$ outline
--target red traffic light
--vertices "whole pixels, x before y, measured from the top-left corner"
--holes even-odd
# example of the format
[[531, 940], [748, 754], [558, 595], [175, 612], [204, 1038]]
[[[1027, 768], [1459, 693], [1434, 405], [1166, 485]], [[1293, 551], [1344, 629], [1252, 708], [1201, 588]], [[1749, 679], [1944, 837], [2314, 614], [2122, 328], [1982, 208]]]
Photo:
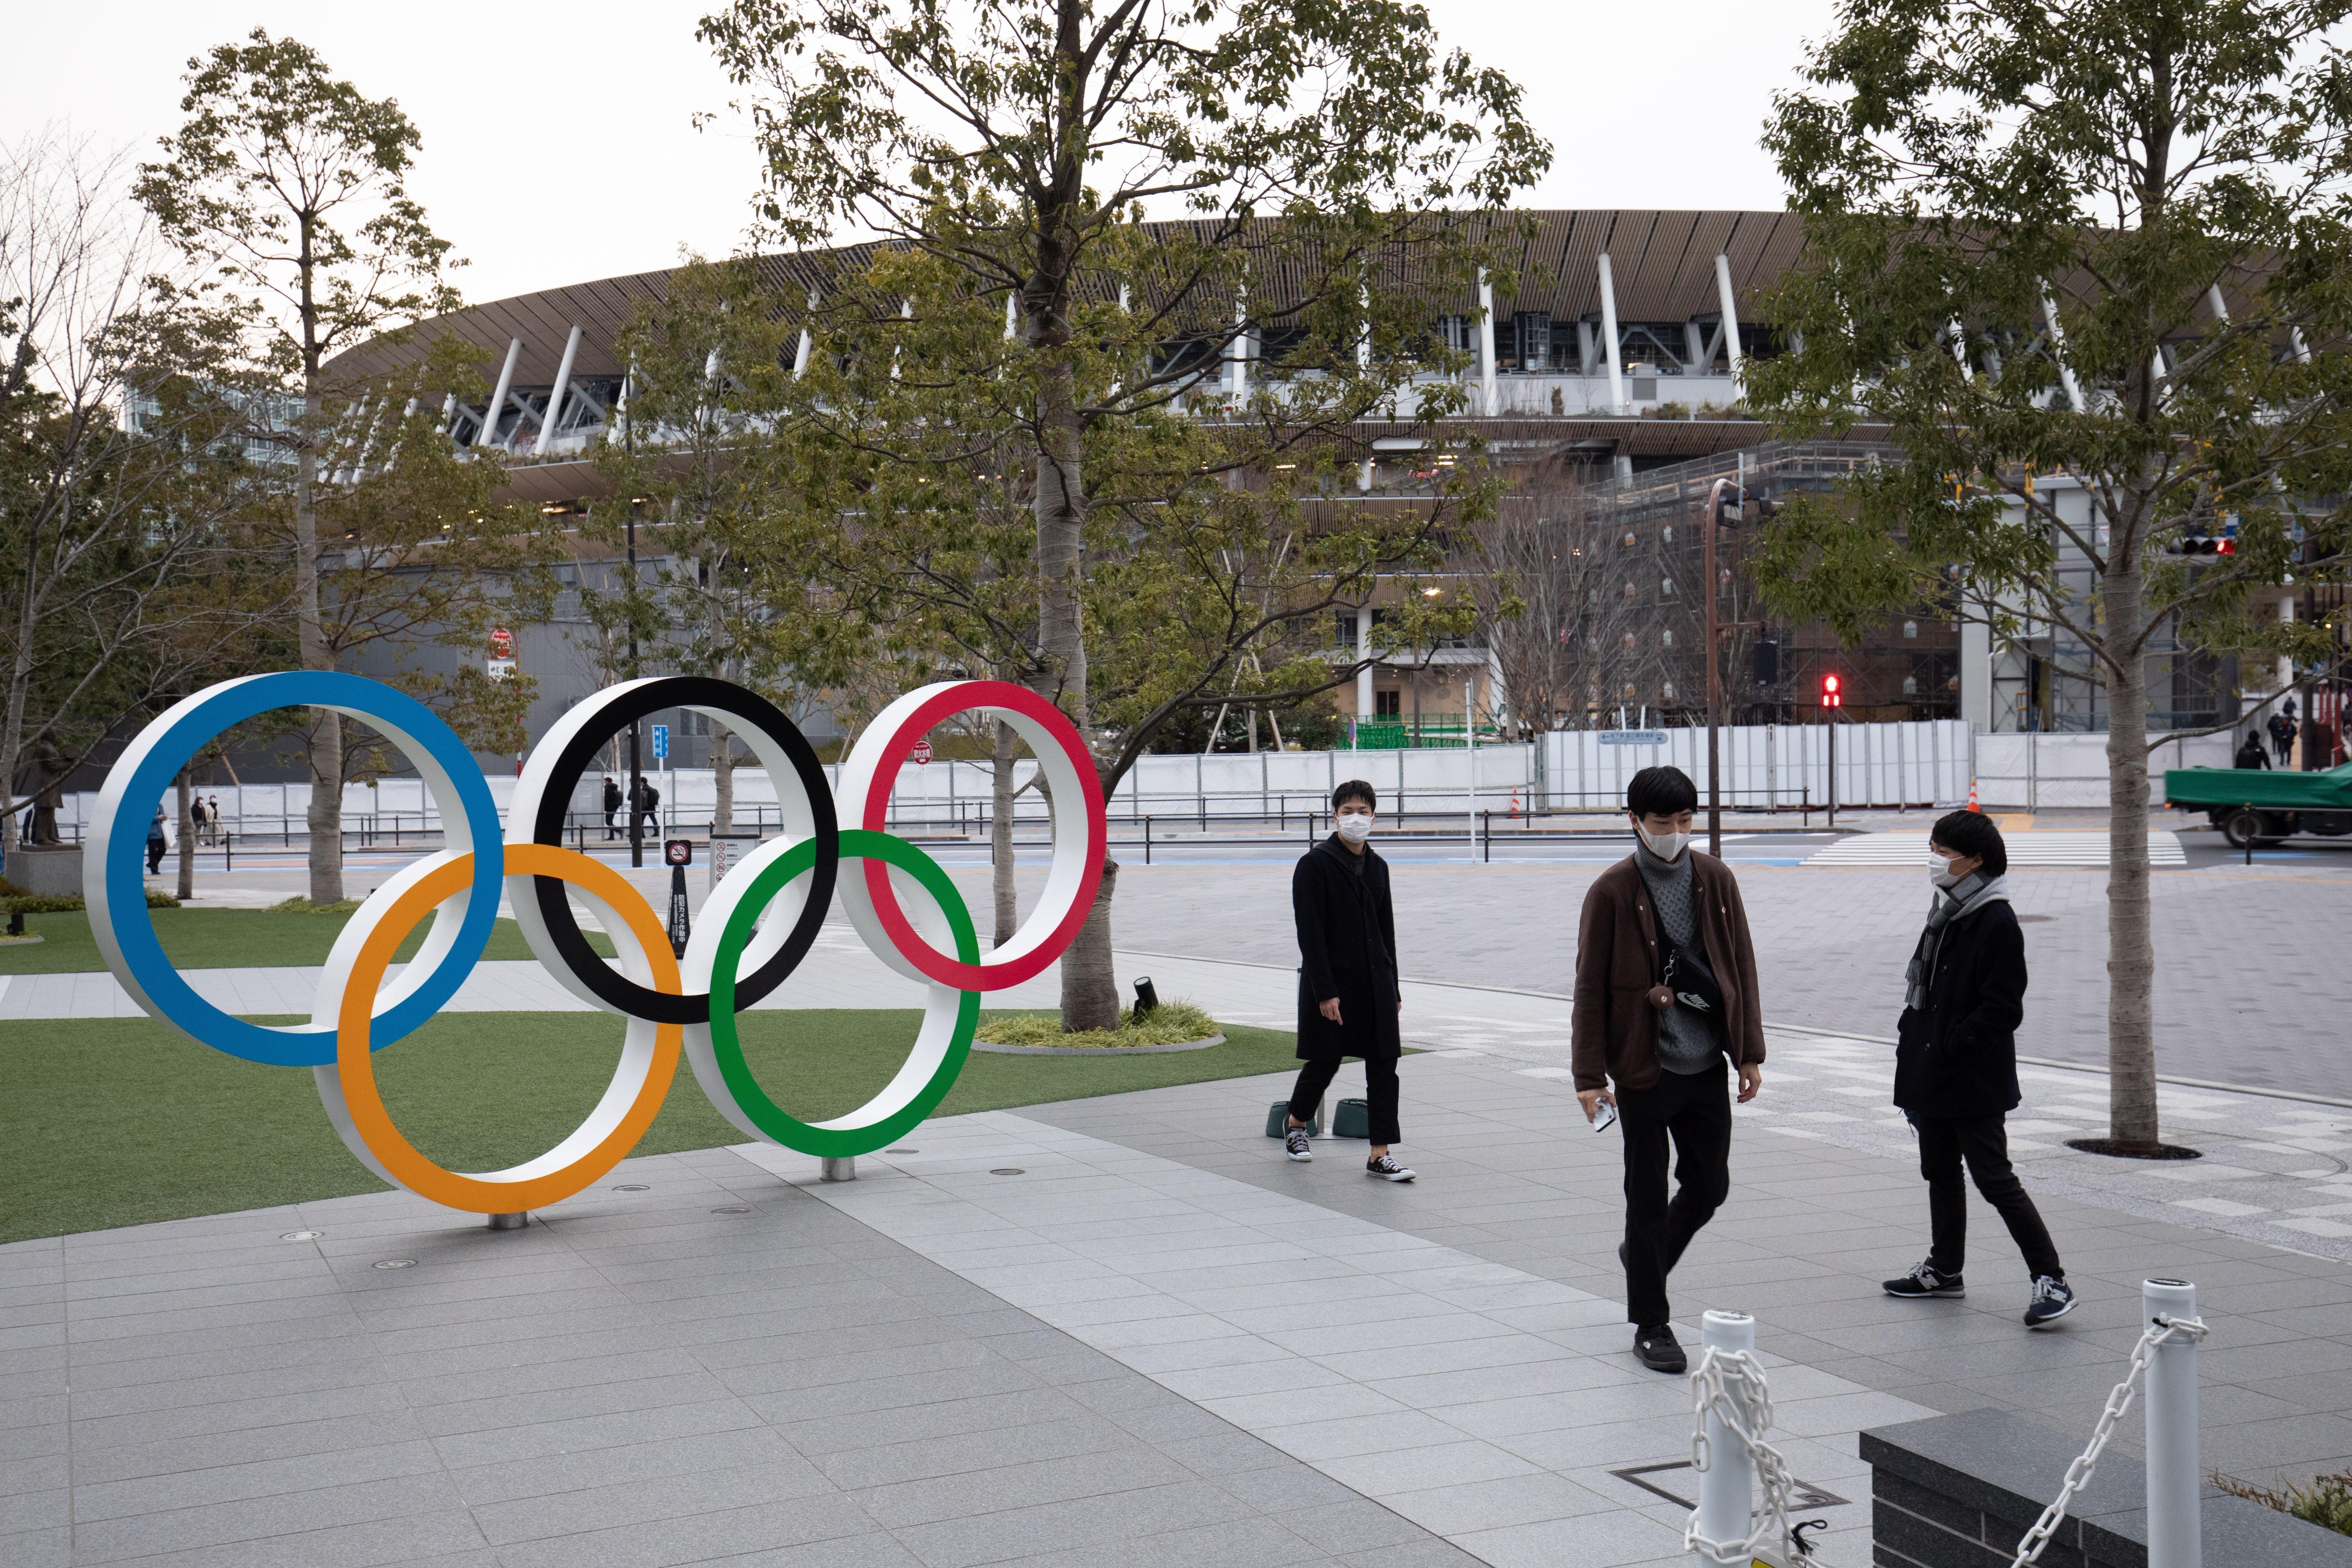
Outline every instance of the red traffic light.
[[1822, 678], [1822, 706], [1834, 708], [1842, 706], [1842, 679], [1837, 674], [1824, 674]]

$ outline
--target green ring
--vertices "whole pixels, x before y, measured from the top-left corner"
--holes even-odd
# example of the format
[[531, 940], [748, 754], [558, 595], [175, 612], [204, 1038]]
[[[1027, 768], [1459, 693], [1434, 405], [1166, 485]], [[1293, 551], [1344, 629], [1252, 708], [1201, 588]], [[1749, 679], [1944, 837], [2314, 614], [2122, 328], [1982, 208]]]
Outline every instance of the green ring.
[[[852, 1157], [881, 1149], [919, 1125], [951, 1089], [967, 1059], [979, 1019], [981, 993], [963, 991], [952, 1035], [939, 1068], [907, 1104], [879, 1121], [850, 1128], [815, 1126], [793, 1117], [767, 1096], [744, 1060], [735, 1017], [736, 966], [754, 933], [760, 912], [793, 880], [814, 870], [816, 845], [813, 838], [795, 845], [756, 877], [721, 933], [711, 965], [709, 1032], [713, 1055], [735, 1103], [761, 1131], [782, 1145], [821, 1158]], [[886, 833], [844, 827], [840, 833], [841, 858], [877, 858], [912, 875], [946, 914], [960, 962], [975, 964], [981, 957], [973, 920], [950, 879], [933, 858], [912, 843]]]

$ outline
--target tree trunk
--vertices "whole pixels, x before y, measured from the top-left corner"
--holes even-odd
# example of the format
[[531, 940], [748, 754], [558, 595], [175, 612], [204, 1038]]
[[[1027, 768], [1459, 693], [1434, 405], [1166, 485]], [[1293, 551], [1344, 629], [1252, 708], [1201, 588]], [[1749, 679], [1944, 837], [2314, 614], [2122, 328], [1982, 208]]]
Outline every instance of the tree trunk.
[[1122, 1011], [1113, 964], [1110, 912], [1119, 867], [1106, 856], [1097, 896], [1076, 938], [1062, 961], [1064, 1027], [1066, 1032], [1118, 1028]]
[[1002, 947], [1011, 941], [1018, 926], [1013, 840], [1014, 778], [1019, 745], [1019, 736], [1009, 725], [1000, 722], [994, 726], [992, 753], [992, 795], [991, 826], [992, 881], [994, 913], [994, 946]]
[[177, 834], [177, 866], [175, 896], [184, 901], [193, 899], [193, 881], [194, 841], [190, 776], [190, 767], [184, 765], [177, 773], [175, 783]]
[[731, 735], [723, 723], [714, 718], [712, 721], [712, 743], [711, 755], [714, 776], [714, 804], [711, 831], [716, 834], [732, 833], [733, 829], [734, 782], [735, 759], [732, 754]]
[[[2106, 672], [2110, 703], [2108, 751], [2110, 801], [2109, 956], [2108, 1042], [2112, 1139], [2126, 1149], [2153, 1153], [2159, 1136], [2153, 1033], [2151, 885], [2147, 837], [2149, 817], [2145, 660], [2134, 654]], [[2119, 539], [2102, 583], [2103, 607], [2111, 645], [2131, 648], [2146, 615], [2139, 563]]]
[[[309, 737], [308, 757], [312, 790], [308, 814], [310, 898], [314, 904], [338, 903], [343, 898], [341, 797], [344, 761], [341, 716], [331, 710], [317, 710]], [[318, 461], [312, 446], [322, 407], [313, 377], [313, 389], [306, 395], [304, 437], [297, 455], [295, 523], [299, 650], [305, 669], [330, 669], [334, 665], [324, 637], [320, 582], [320, 552], [314, 493]]]

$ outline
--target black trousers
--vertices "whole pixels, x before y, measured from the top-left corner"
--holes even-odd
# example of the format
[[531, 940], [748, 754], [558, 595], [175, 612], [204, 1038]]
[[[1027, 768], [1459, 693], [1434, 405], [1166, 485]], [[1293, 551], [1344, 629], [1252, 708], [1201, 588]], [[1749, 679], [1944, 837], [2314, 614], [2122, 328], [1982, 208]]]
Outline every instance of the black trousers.
[[603, 815], [606, 829], [605, 839], [610, 840], [623, 837], [615, 824], [617, 808], [606, 810]]
[[2063, 1269], [2049, 1232], [2008, 1159], [2003, 1116], [1977, 1118], [1913, 1117], [1918, 1137], [1922, 1176], [1928, 1182], [1932, 1235], [1929, 1267], [1941, 1275], [1959, 1276], [1966, 1261], [1967, 1197], [1962, 1173], [1963, 1161], [1979, 1191], [1999, 1213], [2023, 1257], [2030, 1276], [2063, 1277]]
[[[1726, 1060], [1719, 1057], [1715, 1066], [1697, 1074], [1662, 1073], [1654, 1088], [1615, 1091], [1623, 1138], [1628, 1320], [1640, 1327], [1664, 1325], [1671, 1318], [1665, 1280], [1691, 1240], [1720, 1206], [1728, 1194], [1728, 1152], [1733, 1124]], [[1667, 1189], [1668, 1143], [1674, 1151], [1675, 1189], [1670, 1201]]]
[[[1399, 1127], [1399, 1085], [1396, 1058], [1362, 1058], [1366, 1074], [1370, 1143], [1391, 1144], [1402, 1141]], [[1308, 1059], [1302, 1067], [1289, 1101], [1289, 1116], [1302, 1122], [1309, 1121], [1344, 1058], [1335, 1057]]]

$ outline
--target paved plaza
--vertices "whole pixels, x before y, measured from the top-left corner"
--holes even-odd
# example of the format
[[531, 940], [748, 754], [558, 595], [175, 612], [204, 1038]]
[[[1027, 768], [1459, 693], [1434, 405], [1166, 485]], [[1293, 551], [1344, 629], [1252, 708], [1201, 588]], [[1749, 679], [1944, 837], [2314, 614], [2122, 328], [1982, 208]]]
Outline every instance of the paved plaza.
[[[1617, 1135], [1585, 1129], [1569, 1083], [1563, 992], [1588, 866], [1428, 863], [1396, 871], [1406, 984], [1403, 1152], [1423, 1174], [1402, 1188], [1363, 1179], [1360, 1143], [1324, 1140], [1313, 1164], [1288, 1163], [1262, 1125], [1286, 1079], [1239, 1079], [930, 1121], [842, 1184], [819, 1183], [814, 1161], [760, 1145], [635, 1159], [519, 1232], [499, 1233], [400, 1193], [339, 1199], [0, 1247], [0, 1563], [626, 1565], [1519, 1563], [1585, 1568], [1680, 1563], [1691, 1422], [1686, 1386], [1633, 1362], [1612, 1247], [1622, 1227]], [[1778, 1424], [1833, 1568], [1868, 1563], [1868, 1477], [1854, 1452], [1863, 1427], [1991, 1405], [2085, 1436], [2136, 1336], [2138, 1280], [2175, 1273], [2200, 1285], [2204, 1463], [2267, 1483], [2352, 1466], [2352, 1097], [2340, 1069], [2347, 877], [2332, 864], [2174, 869], [2158, 876], [2160, 942], [2210, 938], [2167, 965], [2165, 1069], [2178, 1079], [2275, 1072], [2300, 1100], [2168, 1082], [2166, 1129], [2206, 1158], [2162, 1168], [2074, 1154], [2062, 1140], [2103, 1127], [2105, 1078], [2084, 1066], [2029, 1066], [2013, 1144], [2084, 1301], [2060, 1331], [2027, 1333], [2022, 1272], [1995, 1217], [1975, 1200], [1968, 1300], [1894, 1302], [1876, 1285], [1925, 1251], [1926, 1200], [1889, 1088], [1891, 999], [1925, 900], [1920, 874], [1780, 860], [1739, 867], [1763, 959], [1771, 1053], [1763, 1097], [1738, 1115], [1731, 1200], [1673, 1277], [1685, 1342], [1708, 1306], [1756, 1312]], [[1239, 1023], [1287, 1026], [1292, 1000], [1286, 866], [1129, 866], [1119, 889], [1119, 967]], [[2098, 871], [2038, 868], [2011, 877], [2036, 951], [2026, 1050], [2059, 1062], [2102, 1013]], [[774, 1005], [904, 1005], [912, 994], [836, 922]], [[122, 1010], [109, 977], [15, 976], [0, 994], [0, 1028]], [[314, 970], [196, 971], [198, 988], [252, 1012], [306, 1011]], [[484, 964], [457, 1006], [491, 1012], [579, 1007], [533, 964]], [[1049, 1006], [1050, 975], [1001, 999]], [[957, 878], [979, 905], [986, 868], [962, 865]]]

